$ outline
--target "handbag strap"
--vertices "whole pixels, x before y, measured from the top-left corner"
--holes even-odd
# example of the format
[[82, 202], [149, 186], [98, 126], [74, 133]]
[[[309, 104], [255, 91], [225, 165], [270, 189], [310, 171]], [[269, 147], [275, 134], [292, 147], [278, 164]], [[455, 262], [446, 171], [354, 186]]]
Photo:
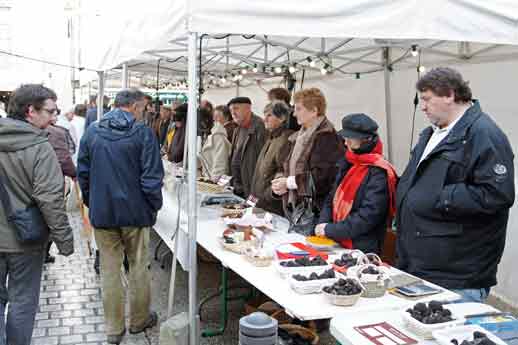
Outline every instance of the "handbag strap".
[[12, 214], [12, 207], [11, 202], [9, 196], [5, 187], [5, 181], [2, 175], [4, 174], [0, 174], [0, 200], [2, 203], [6, 212], [6, 217], [10, 217], [8, 216]]

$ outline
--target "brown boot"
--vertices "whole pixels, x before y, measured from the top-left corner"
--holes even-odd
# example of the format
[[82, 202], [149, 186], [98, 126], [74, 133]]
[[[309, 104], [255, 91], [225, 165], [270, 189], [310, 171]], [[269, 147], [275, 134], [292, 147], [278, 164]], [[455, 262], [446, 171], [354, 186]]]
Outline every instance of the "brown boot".
[[147, 321], [145, 322], [143, 326], [136, 328], [131, 326], [129, 330], [130, 334], [135, 334], [140, 333], [146, 330], [146, 329], [154, 327], [157, 324], [158, 320], [158, 316], [156, 312], [151, 312], [149, 316]]

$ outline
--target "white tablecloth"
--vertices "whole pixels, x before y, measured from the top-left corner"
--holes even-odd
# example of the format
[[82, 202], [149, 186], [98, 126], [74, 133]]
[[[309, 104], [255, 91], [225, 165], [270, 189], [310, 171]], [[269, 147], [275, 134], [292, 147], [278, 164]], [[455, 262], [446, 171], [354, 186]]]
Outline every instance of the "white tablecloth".
[[[357, 313], [351, 312], [343, 313], [332, 319], [330, 325], [330, 331], [334, 338], [343, 345], [373, 345], [373, 343], [353, 328], [360, 326], [375, 324], [383, 322], [387, 322], [408, 336], [418, 341], [418, 345], [435, 345], [438, 343], [433, 340], [424, 340], [417, 335], [405, 329], [401, 316], [401, 310], [388, 310], [383, 311], [376, 311], [364, 313]], [[458, 304], [450, 304], [445, 307], [457, 315], [468, 315], [489, 312], [496, 312], [496, 309], [488, 305], [477, 303], [462, 303]]]
[[[348, 311], [362, 312], [380, 310], [400, 309], [414, 302], [389, 294], [376, 299], [362, 298], [352, 307], [335, 306], [329, 303], [323, 294], [301, 295], [292, 290], [287, 280], [282, 278], [273, 265], [266, 267], [255, 267], [240, 255], [224, 250], [218, 240], [226, 227], [220, 216], [222, 210], [212, 207], [199, 207], [198, 218], [197, 243], [217, 258], [224, 265], [239, 275], [270, 298], [285, 308], [289, 314], [302, 320], [307, 320], [331, 318]], [[172, 190], [177, 187], [166, 186], [164, 193], [164, 208], [160, 211], [155, 229], [169, 247], [173, 250], [173, 243], [170, 239], [174, 232], [176, 221], [177, 202], [172, 196]], [[281, 243], [304, 242], [304, 237], [299, 234], [287, 234], [288, 222], [279, 216], [274, 219], [275, 231], [266, 237], [265, 246], [274, 247]], [[178, 259], [184, 269], [188, 269], [187, 214], [182, 206], [179, 236]], [[453, 300], [459, 298], [454, 292], [444, 291], [443, 293], [423, 298], [423, 301], [434, 299], [443, 300]], [[198, 196], [201, 200], [205, 195], [201, 192]], [[181, 195], [184, 200], [186, 194], [182, 191]]]

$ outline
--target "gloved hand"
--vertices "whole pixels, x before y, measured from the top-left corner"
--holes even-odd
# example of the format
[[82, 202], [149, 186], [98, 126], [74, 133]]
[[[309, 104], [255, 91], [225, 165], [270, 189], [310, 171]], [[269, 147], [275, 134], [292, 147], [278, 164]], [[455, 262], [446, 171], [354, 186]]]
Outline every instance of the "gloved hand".
[[58, 254], [61, 255], [65, 256], [69, 256], [74, 253], [74, 246], [73, 239], [68, 240], [63, 242], [55, 242], [59, 252]]

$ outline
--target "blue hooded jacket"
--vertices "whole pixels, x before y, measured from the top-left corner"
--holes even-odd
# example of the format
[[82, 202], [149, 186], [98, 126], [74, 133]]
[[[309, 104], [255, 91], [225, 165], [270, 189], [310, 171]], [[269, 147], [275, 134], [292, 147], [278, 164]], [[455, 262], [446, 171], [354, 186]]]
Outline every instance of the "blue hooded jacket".
[[78, 159], [78, 179], [85, 203], [89, 208], [90, 221], [95, 228], [145, 227], [154, 225], [158, 211], [162, 206], [162, 196], [161, 191], [163, 182], [164, 172], [157, 140], [151, 129], [140, 122], [136, 121], [132, 114], [117, 108], [104, 115], [100, 122], [92, 123], [81, 140]]

